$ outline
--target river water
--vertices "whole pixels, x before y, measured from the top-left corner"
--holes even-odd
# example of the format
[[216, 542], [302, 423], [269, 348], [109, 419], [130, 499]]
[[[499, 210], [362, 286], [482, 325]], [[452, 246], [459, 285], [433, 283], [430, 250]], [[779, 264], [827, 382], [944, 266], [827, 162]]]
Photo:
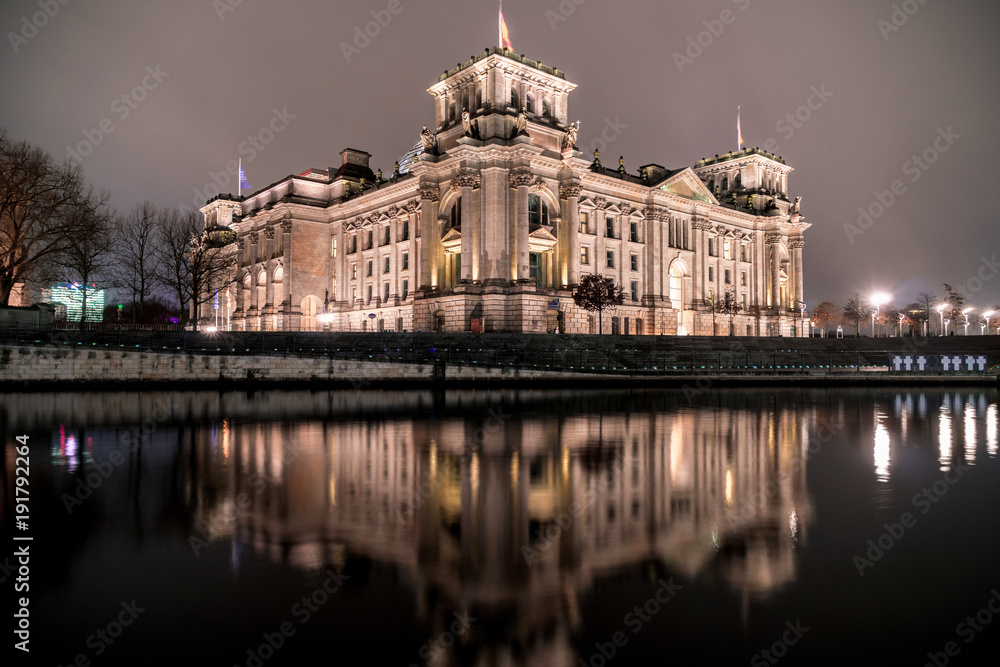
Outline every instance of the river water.
[[[1000, 466], [998, 462], [998, 398], [996, 389], [688, 390], [431, 391], [30, 393], [0, 395], [0, 423], [5, 437], [3, 530], [4, 588], [14, 584], [12, 536], [30, 536], [30, 662], [18, 664], [271, 666], [276, 665], [773, 665], [979, 665], [995, 657], [1000, 640]], [[27, 435], [30, 446], [30, 519], [26, 532], [15, 528], [16, 437]]]

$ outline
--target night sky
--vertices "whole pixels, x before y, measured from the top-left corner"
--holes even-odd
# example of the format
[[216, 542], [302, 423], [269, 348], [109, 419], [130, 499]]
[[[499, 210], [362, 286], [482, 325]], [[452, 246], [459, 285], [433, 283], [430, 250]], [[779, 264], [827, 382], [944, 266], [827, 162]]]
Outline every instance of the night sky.
[[[504, 11], [516, 52], [559, 68], [580, 87], [570, 96], [570, 115], [583, 121], [578, 145], [587, 152], [609, 124], [621, 129], [601, 155], [607, 165], [623, 154], [630, 172], [649, 162], [675, 169], [736, 148], [736, 109], [740, 105], [746, 145], [772, 149], [797, 170], [790, 176], [790, 194], [803, 196], [802, 211], [813, 226], [806, 234], [806, 299], [810, 308], [826, 298], [841, 304], [854, 292], [890, 291], [902, 305], [926, 289], [940, 294], [943, 281], [963, 286], [973, 306], [1000, 303], [1000, 266], [989, 262], [1000, 249], [1000, 199], [995, 194], [1000, 137], [999, 41], [1000, 3], [985, 0], [673, 0], [506, 0]], [[97, 0], [4, 0], [0, 5], [4, 42], [0, 49], [0, 123], [14, 139], [28, 139], [62, 159], [83, 145], [83, 165], [92, 184], [109, 190], [119, 209], [147, 199], [164, 206], [203, 204], [215, 173], [242, 155], [246, 175], [255, 191], [292, 173], [338, 165], [343, 147], [372, 152], [372, 166], [391, 174], [393, 162], [416, 142], [421, 125], [433, 125], [433, 101], [425, 91], [443, 71], [497, 43], [496, 2], [461, 0], [338, 1], [300, 0]], [[281, 128], [267, 145], [244, 143], [267, 126]], [[375, 37], [356, 38], [374, 18], [385, 22], [367, 26]], [[859, 206], [874, 216], [858, 227]]]

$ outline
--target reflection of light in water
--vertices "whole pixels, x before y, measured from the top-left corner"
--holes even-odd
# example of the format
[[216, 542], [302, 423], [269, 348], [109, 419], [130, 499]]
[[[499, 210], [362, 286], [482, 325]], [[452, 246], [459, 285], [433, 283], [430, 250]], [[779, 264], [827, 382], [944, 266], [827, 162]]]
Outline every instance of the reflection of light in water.
[[[470, 465], [470, 483], [474, 501], [477, 497], [480, 472], [479, 456], [477, 452], [473, 452]], [[568, 461], [564, 463], [564, 477], [568, 471]], [[568, 456], [568, 450], [564, 450], [564, 455]]]
[[429, 455], [429, 469], [430, 477], [433, 478], [437, 475], [437, 445], [435, 440], [432, 440], [431, 443]]
[[223, 420], [223, 438], [222, 449], [224, 458], [228, 459], [229, 454], [230, 436], [230, 432], [229, 427], [228, 420]]
[[998, 428], [998, 408], [996, 402], [988, 406], [986, 413], [987, 448], [989, 456], [994, 457], [997, 455], [998, 445], [998, 438], [997, 434]]
[[570, 466], [570, 457], [569, 450], [564, 444], [562, 448], [561, 463], [562, 476], [564, 482], [568, 481]]
[[78, 451], [79, 448], [76, 436], [71, 434], [66, 438], [65, 447], [65, 455], [68, 462], [68, 468], [70, 472], [75, 472], [79, 464]]
[[719, 553], [720, 547], [720, 543], [718, 529], [717, 525], [713, 524], [711, 534], [711, 541], [715, 551]]
[[672, 423], [670, 438], [670, 467], [671, 483], [674, 488], [691, 488], [691, 471], [687, 464], [690, 457], [685, 456], [686, 447], [681, 419], [677, 419]]
[[890, 451], [890, 438], [888, 430], [882, 420], [886, 417], [883, 415], [878, 415], [875, 433], [873, 450], [875, 470], [878, 480], [882, 482], [888, 482], [889, 478], [890, 460], [891, 456]]
[[217, 448], [217, 435], [216, 428], [214, 420], [211, 424], [210, 435], [210, 439], [211, 443], [210, 450], [214, 458]]
[[733, 502], [733, 474], [731, 469], [727, 468], [725, 479], [725, 504], [731, 506]]
[[511, 474], [512, 486], [516, 488], [518, 484], [519, 472], [519, 453], [516, 451], [514, 451], [511, 460]]
[[949, 471], [952, 452], [952, 422], [947, 403], [943, 403], [940, 408], [939, 425], [939, 455], [940, 471]]
[[231, 543], [231, 567], [234, 574], [235, 575], [239, 573], [240, 559], [242, 552], [242, 543], [237, 536]]
[[974, 465], [976, 456], [977, 443], [976, 430], [976, 418], [975, 409], [971, 403], [966, 404], [964, 411], [964, 423], [965, 429], [964, 448], [966, 464]]
[[789, 534], [793, 542], [797, 542], [798, 524], [798, 517], [794, 506], [789, 512], [788, 522], [789, 530]]
[[331, 435], [330, 442], [330, 459], [329, 486], [328, 491], [331, 506], [336, 506], [337, 502], [336, 489], [337, 444], [335, 437]]

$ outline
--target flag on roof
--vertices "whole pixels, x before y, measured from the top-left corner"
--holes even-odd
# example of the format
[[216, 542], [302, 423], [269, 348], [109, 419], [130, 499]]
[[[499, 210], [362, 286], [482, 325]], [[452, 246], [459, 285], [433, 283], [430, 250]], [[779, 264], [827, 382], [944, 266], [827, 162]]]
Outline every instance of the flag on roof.
[[513, 50], [513, 46], [510, 39], [509, 33], [502, 11], [502, 0], [501, 0], [499, 14], [499, 26], [500, 46], [505, 49]]

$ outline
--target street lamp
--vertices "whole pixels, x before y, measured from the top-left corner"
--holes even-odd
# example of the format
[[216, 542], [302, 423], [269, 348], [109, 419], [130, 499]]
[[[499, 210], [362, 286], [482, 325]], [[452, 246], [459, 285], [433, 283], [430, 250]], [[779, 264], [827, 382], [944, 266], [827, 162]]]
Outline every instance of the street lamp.
[[945, 304], [937, 307], [937, 312], [939, 313], [941, 325], [940, 323], [940, 331], [943, 333], [940, 335], [946, 335], [944, 332], [945, 328], [944, 323], [943, 312], [947, 305]]
[[[905, 317], [905, 313], [900, 313], [899, 316], [899, 322], [898, 337], [902, 338], [902, 331], [903, 321]], [[911, 334], [912, 332], [912, 326], [911, 328]]]
[[964, 328], [964, 335], [968, 335], [967, 330], [968, 332], [969, 320], [968, 314], [974, 309], [970, 307], [963, 310], [962, 313], [965, 319]]
[[995, 311], [991, 310], [984, 313], [985, 325], [982, 331], [988, 331], [990, 318]]
[[872, 314], [872, 330], [873, 338], [876, 337], [875, 330], [875, 319], [879, 312], [880, 306], [887, 303], [891, 300], [890, 296], [884, 293], [877, 293], [872, 296], [871, 301], [875, 308]]
[[[806, 309], [806, 303], [801, 301], [796, 302], [800, 307], [800, 330], [804, 330], [804, 313]], [[802, 334], [804, 338], [809, 334], [803, 331]]]

